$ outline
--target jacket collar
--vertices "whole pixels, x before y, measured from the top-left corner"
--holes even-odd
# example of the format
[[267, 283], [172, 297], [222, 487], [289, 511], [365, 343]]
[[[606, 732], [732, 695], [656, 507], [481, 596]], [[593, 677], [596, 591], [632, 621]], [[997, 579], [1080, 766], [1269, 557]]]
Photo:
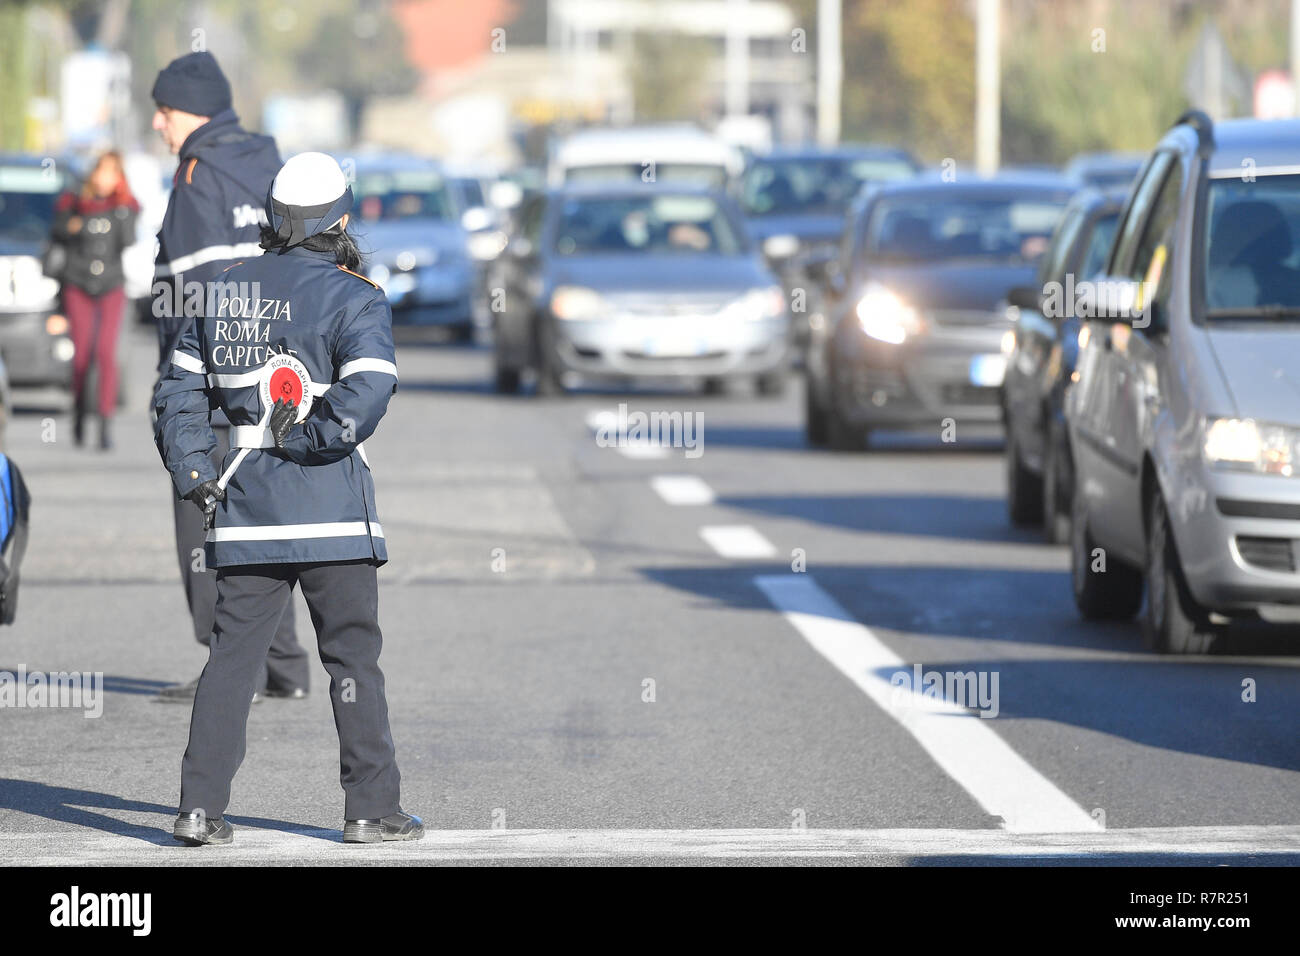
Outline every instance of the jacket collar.
[[239, 129], [239, 118], [233, 109], [227, 109], [219, 112], [210, 118], [208, 122], [195, 129], [184, 141], [178, 154], [178, 159], [182, 161], [192, 155], [203, 143], [216, 136]]
[[[336, 264], [335, 255], [332, 251], [319, 251], [308, 249], [300, 244], [289, 248], [282, 254], [303, 258], [316, 259], [327, 262], [332, 265]], [[269, 255], [276, 255], [276, 252], [270, 252]]]

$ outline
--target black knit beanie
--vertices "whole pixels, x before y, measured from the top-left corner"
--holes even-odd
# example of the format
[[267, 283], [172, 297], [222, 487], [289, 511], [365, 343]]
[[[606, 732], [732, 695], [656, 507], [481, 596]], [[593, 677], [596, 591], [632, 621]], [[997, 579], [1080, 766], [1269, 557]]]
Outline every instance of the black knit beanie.
[[156, 103], [197, 115], [210, 117], [231, 107], [231, 91], [229, 83], [212, 55], [205, 51], [191, 53], [174, 60], [159, 73], [152, 90], [152, 96]]

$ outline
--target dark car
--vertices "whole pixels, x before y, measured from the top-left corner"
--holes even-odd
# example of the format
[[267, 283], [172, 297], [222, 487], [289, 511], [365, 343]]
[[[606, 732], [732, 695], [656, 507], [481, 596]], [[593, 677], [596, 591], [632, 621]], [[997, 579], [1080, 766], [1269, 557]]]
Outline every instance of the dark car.
[[[921, 168], [906, 150], [880, 146], [842, 146], [829, 148], [809, 146], [777, 149], [754, 158], [739, 181], [739, 201], [753, 237], [758, 242], [771, 269], [779, 275], [788, 294], [807, 284], [806, 264], [834, 256], [843, 228], [844, 218], [855, 196], [868, 184], [910, 178]], [[796, 338], [802, 345], [807, 338], [806, 308], [794, 312]]]
[[58, 195], [73, 184], [62, 163], [34, 156], [1, 155], [0, 160], [0, 351], [14, 386], [70, 388], [73, 348], [66, 317], [59, 312], [58, 283], [42, 274], [42, 256], [49, 237]]
[[390, 156], [355, 159], [356, 231], [361, 247], [368, 257], [368, 276], [385, 290], [392, 308], [394, 332], [400, 337], [412, 338], [430, 329], [445, 329], [460, 338], [468, 338], [473, 332], [474, 298], [480, 286], [456, 196], [436, 163], [414, 157]]
[[496, 387], [503, 392], [517, 391], [524, 369], [536, 369], [539, 394], [558, 394], [568, 380], [659, 379], [702, 381], [712, 391], [730, 379], [755, 378], [760, 392], [775, 393], [783, 386], [789, 362], [789, 316], [780, 286], [764, 264], [734, 203], [720, 192], [685, 184], [609, 184], [566, 187], [524, 200], [518, 227], [504, 257], [504, 310], [495, 313]]
[[1008, 300], [1017, 310], [1014, 347], [1010, 355], [1003, 387], [1009, 515], [1015, 525], [1044, 524], [1047, 539], [1055, 544], [1068, 542], [1072, 476], [1062, 400], [1075, 370], [1082, 319], [1073, 305], [1084, 293], [1084, 286], [1104, 270], [1127, 189], [1084, 189], [1070, 201], [1042, 259], [1035, 285], [1012, 289]]
[[1114, 187], [1130, 187], [1147, 158], [1145, 153], [1134, 153], [1094, 152], [1079, 154], [1072, 158], [1065, 168], [1065, 175], [1082, 186], [1104, 189]]
[[828, 275], [824, 320], [813, 324], [806, 374], [806, 432], [809, 442], [847, 450], [864, 447], [871, 429], [960, 423], [997, 423], [1001, 417], [1000, 395], [1011, 331], [1005, 300], [1010, 289], [1033, 282], [1041, 255], [1074, 188], [1060, 177], [1028, 174], [980, 179], [921, 179], [872, 187], [855, 207], [845, 226], [840, 258]]

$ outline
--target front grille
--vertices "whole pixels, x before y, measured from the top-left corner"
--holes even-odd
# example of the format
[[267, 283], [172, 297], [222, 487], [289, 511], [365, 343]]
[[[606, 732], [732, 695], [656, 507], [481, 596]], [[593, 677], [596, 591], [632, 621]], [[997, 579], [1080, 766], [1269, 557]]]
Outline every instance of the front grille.
[[722, 351], [685, 355], [655, 355], [633, 351], [624, 351], [624, 356], [631, 360], [653, 362], [700, 362], [721, 359], [726, 357], [727, 353]]
[[994, 387], [980, 386], [963, 383], [948, 383], [941, 386], [940, 392], [942, 403], [950, 405], [973, 405], [977, 406], [996, 405], [999, 400], [999, 389]]
[[1004, 314], [985, 310], [951, 310], [933, 309], [926, 312], [926, 316], [932, 323], [942, 326], [995, 326], [999, 328], [1010, 327]]
[[1244, 562], [1255, 566], [1274, 571], [1291, 572], [1295, 570], [1295, 563], [1291, 539], [1283, 538], [1248, 536], [1239, 535], [1236, 538], [1237, 548]]

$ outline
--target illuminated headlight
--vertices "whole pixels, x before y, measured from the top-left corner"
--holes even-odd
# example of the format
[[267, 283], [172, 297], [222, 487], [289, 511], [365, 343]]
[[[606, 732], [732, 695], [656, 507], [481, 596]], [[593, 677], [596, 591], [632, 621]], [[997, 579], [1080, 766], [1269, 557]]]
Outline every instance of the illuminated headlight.
[[1206, 460], [1221, 467], [1264, 474], [1290, 476], [1294, 475], [1300, 443], [1300, 431], [1284, 426], [1258, 423], [1250, 419], [1210, 419], [1205, 423], [1204, 453]]
[[1009, 355], [1015, 350], [1016, 342], [1016, 335], [1014, 330], [1006, 330], [1001, 338], [1000, 349], [1003, 355]]
[[784, 294], [780, 286], [770, 287], [752, 290], [725, 307], [724, 314], [729, 317], [749, 321], [754, 321], [780, 317], [785, 313], [786, 305]]
[[467, 248], [471, 257], [479, 261], [486, 261], [496, 259], [506, 247], [507, 239], [506, 234], [498, 230], [474, 233], [468, 237]]
[[588, 288], [576, 286], [560, 286], [554, 290], [551, 299], [551, 311], [556, 318], [566, 320], [578, 320], [595, 318], [603, 314], [606, 310], [603, 300], [597, 292]]
[[914, 337], [924, 332], [924, 322], [912, 307], [906, 304], [891, 291], [877, 284], [869, 284], [855, 310], [861, 327], [865, 334], [880, 341], [896, 345], [901, 344], [910, 337]]
[[59, 291], [57, 280], [44, 276], [40, 260], [32, 256], [0, 257], [0, 306], [11, 309], [36, 309], [56, 299]]

